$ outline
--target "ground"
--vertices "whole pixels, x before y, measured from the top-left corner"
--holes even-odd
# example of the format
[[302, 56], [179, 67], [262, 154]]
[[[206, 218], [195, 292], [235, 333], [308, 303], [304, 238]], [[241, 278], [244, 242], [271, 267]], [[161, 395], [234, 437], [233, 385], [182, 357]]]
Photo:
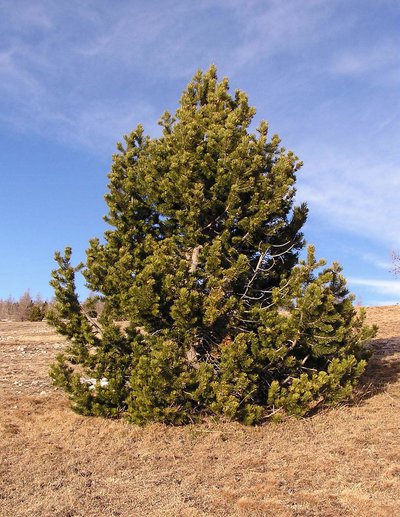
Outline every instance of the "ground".
[[73, 413], [64, 394], [53, 388], [47, 375], [48, 365], [65, 343], [44, 323], [22, 323], [0, 322], [0, 515], [6, 517], [34, 516], [47, 517], [167, 516], [176, 517], [225, 516], [345, 516], [399, 516], [400, 500], [400, 307], [368, 308], [368, 320], [380, 326], [379, 335], [370, 345], [375, 351], [356, 403], [325, 411], [310, 418], [251, 428], [236, 424], [213, 423], [177, 428], [154, 425], [142, 429], [124, 422], [82, 417]]

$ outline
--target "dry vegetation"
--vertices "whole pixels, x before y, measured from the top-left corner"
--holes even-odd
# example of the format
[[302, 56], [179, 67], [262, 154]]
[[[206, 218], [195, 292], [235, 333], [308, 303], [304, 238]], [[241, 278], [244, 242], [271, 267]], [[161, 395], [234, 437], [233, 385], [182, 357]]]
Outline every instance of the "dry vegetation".
[[257, 428], [249, 428], [236, 424], [209, 423], [181, 428], [169, 428], [159, 425], [141, 429], [122, 422], [80, 417], [72, 412], [63, 394], [51, 387], [47, 374], [48, 365], [63, 343], [44, 323], [0, 323], [1, 456], [0, 479], [0, 516], [70, 517], [75, 516], [297, 516], [399, 516], [400, 500], [400, 451], [398, 442], [400, 427], [400, 307], [385, 307], [368, 309], [369, 320], [380, 325], [379, 336], [371, 345], [376, 352], [364, 380], [363, 394], [357, 403], [321, 413], [309, 419], [288, 421]]

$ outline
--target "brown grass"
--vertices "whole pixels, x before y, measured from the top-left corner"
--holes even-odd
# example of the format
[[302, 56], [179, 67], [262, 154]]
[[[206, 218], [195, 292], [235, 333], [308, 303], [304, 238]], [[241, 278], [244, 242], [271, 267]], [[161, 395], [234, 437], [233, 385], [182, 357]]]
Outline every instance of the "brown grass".
[[380, 325], [379, 335], [371, 345], [375, 351], [358, 403], [323, 412], [311, 418], [250, 428], [235, 424], [211, 423], [181, 428], [171, 428], [155, 425], [142, 429], [123, 422], [81, 417], [71, 411], [63, 393], [53, 390], [47, 377], [47, 366], [64, 342], [43, 323], [0, 323], [1, 391], [0, 447], [1, 451], [0, 482], [0, 516], [70, 517], [75, 516], [176, 516], [189, 517], [212, 516], [391, 516], [399, 515], [400, 501], [400, 307], [368, 308], [369, 320]]

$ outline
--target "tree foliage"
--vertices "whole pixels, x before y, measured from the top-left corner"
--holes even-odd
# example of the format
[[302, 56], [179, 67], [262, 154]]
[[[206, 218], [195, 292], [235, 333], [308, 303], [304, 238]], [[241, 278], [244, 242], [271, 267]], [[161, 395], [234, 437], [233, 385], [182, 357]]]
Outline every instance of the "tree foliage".
[[262, 121], [255, 133], [249, 129], [256, 110], [249, 106], [246, 94], [238, 90], [231, 96], [227, 78], [219, 82], [213, 66], [206, 73], [198, 72], [182, 95], [175, 116], [167, 112], [161, 117], [162, 135], [158, 138], [146, 137], [140, 124], [118, 147], [109, 176], [107, 229], [103, 240], [91, 239], [83, 271], [88, 287], [102, 300], [102, 315], [95, 321], [79, 303], [74, 284], [76, 270], [71, 264], [71, 250], [55, 255], [59, 267], [52, 273], [57, 303], [49, 319], [72, 343], [52, 368], [53, 379], [68, 392], [76, 410], [86, 414], [113, 416], [123, 415], [136, 424], [154, 421], [183, 424], [212, 413], [252, 424], [285, 413], [305, 415], [321, 403], [336, 403], [348, 397], [366, 365], [366, 355], [362, 345], [374, 332], [364, 325], [364, 314], [355, 310], [338, 263], [326, 268], [324, 261], [316, 261], [312, 245], [305, 260], [298, 259], [305, 242], [301, 230], [307, 216], [306, 204], [295, 205], [295, 179], [301, 163], [295, 155], [281, 147], [278, 135], [268, 138], [268, 124]]

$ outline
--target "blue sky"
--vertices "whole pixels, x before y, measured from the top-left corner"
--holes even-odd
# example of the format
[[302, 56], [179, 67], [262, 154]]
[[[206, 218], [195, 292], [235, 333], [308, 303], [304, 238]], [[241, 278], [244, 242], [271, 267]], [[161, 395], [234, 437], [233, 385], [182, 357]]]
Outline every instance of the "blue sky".
[[83, 259], [89, 238], [102, 235], [105, 226], [101, 218], [107, 212], [103, 198], [115, 143], [141, 121], [149, 135], [158, 135], [157, 120], [164, 110], [174, 111], [181, 92], [198, 68], [206, 69], [212, 62], [217, 65], [220, 77], [229, 76], [232, 89], [239, 88], [248, 93], [251, 104], [257, 108], [256, 121], [268, 119], [272, 133], [278, 132], [284, 146], [293, 150], [305, 162], [298, 178], [298, 200], [308, 200], [311, 215], [304, 231], [308, 241], [315, 244], [319, 256], [342, 263], [351, 289], [363, 304], [390, 304], [400, 302], [400, 281], [391, 272], [391, 251], [400, 249], [400, 2], [396, 0], [180, 0], [117, 1], [89, 0], [50, 1], [0, 0], [0, 210], [1, 216], [0, 297], [19, 297], [26, 289], [50, 298], [52, 291], [48, 284], [55, 250], [71, 244], [77, 261]]

